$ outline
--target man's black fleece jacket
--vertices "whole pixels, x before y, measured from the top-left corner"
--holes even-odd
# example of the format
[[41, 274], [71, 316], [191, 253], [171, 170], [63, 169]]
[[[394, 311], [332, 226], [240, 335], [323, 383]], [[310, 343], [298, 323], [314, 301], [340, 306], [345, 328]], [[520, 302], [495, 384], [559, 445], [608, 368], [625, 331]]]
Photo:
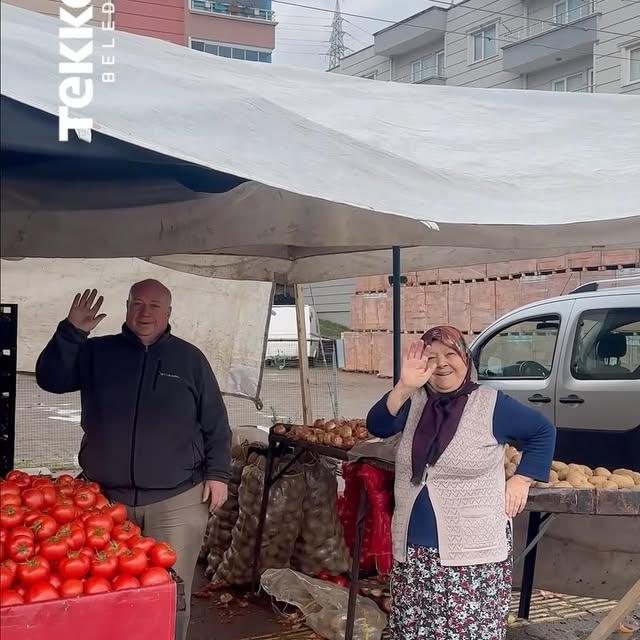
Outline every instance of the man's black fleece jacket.
[[227, 482], [230, 476], [230, 444], [231, 436], [226, 408], [214, 374], [204, 355], [193, 345], [172, 335], [169, 328], [153, 345], [146, 347], [125, 325], [121, 334], [92, 338], [65, 320], [59, 324], [53, 337], [39, 357], [36, 367], [37, 382], [42, 389], [57, 394], [81, 391], [83, 437], [79, 455], [79, 462], [87, 479], [99, 483], [108, 497], [131, 506], [144, 506], [176, 495], [207, 479]]

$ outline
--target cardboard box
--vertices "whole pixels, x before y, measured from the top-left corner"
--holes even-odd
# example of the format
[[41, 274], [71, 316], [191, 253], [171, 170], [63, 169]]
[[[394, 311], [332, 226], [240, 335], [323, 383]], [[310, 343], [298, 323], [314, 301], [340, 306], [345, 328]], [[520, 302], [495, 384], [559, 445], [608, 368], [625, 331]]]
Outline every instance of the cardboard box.
[[402, 298], [404, 302], [404, 320], [403, 327], [405, 331], [424, 331], [426, 313], [425, 306], [426, 303], [425, 286], [416, 286], [414, 287], [406, 287], [402, 289]]
[[487, 265], [484, 264], [461, 267], [449, 268], [439, 268], [439, 282], [454, 281], [477, 280], [484, 280], [487, 276]]
[[476, 282], [470, 284], [470, 293], [471, 315], [470, 325], [472, 333], [481, 331], [491, 324], [496, 318], [496, 282], [491, 281], [489, 282]]
[[424, 330], [434, 326], [449, 324], [448, 299], [448, 293], [449, 285], [430, 285], [425, 288], [425, 323]]
[[465, 283], [453, 284], [449, 285], [448, 296], [448, 319], [449, 323], [463, 333], [467, 333], [470, 331], [471, 321], [470, 285]]

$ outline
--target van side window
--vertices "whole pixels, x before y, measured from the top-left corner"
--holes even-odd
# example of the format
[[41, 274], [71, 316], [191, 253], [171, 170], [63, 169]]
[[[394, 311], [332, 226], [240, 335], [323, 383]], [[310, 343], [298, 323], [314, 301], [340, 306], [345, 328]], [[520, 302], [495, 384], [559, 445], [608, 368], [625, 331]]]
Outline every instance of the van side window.
[[478, 355], [476, 364], [480, 380], [510, 379], [547, 379], [551, 373], [561, 319], [556, 314], [522, 321], [501, 330], [482, 345]]
[[640, 379], [640, 308], [621, 308], [591, 310], [583, 313], [579, 319], [571, 362], [571, 371], [574, 378], [584, 380], [613, 380]]

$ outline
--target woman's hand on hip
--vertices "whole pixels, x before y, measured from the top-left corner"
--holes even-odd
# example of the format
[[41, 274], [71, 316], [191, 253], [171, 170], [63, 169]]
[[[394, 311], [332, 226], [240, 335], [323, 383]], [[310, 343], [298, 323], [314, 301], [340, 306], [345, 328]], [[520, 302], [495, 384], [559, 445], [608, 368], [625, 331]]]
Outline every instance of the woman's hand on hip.
[[505, 496], [505, 509], [506, 515], [512, 518], [523, 511], [527, 501], [530, 487], [533, 481], [531, 478], [516, 474], [506, 481]]

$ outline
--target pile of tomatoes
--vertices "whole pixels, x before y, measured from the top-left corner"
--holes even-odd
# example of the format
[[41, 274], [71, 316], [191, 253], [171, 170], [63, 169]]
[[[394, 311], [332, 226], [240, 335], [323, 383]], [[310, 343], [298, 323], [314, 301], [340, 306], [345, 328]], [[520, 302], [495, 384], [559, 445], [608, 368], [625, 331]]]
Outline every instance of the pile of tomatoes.
[[127, 519], [126, 507], [121, 503], [109, 503], [96, 483], [88, 483], [65, 474], [55, 479], [30, 475], [14, 469], [0, 483], [0, 606], [16, 605], [162, 584], [172, 580], [168, 570], [175, 562], [177, 553], [167, 544], [141, 535], [140, 528]]

